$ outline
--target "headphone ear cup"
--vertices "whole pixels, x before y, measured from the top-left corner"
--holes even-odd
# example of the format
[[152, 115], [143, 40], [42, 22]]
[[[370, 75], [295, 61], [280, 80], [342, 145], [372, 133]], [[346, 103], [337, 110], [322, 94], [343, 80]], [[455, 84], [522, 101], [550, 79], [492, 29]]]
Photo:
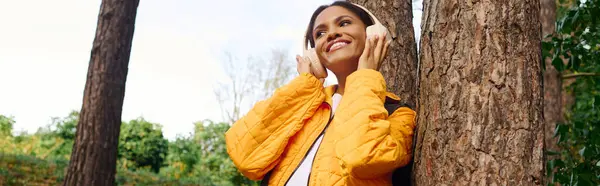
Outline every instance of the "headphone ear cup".
[[380, 24], [376, 24], [374, 25], [368, 26], [366, 30], [367, 36], [368, 37], [375, 35], [383, 35], [384, 33], [388, 33], [386, 35], [386, 42], [390, 42], [392, 39], [391, 32], [390, 34], [387, 28]]
[[314, 48], [310, 48], [310, 49], [304, 51], [304, 56], [310, 61], [311, 65], [311, 70], [315, 77], [320, 78], [325, 78], [328, 76], [327, 72], [324, 67], [322, 63], [320, 63], [319, 59], [316, 52]]

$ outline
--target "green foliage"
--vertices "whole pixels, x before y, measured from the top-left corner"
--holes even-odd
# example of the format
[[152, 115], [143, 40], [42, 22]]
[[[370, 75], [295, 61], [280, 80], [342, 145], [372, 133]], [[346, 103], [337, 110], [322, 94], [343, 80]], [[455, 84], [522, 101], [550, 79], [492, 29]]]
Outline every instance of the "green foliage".
[[0, 185], [56, 185], [61, 182], [62, 182], [68, 161], [61, 159], [51, 159], [53, 158], [42, 159], [31, 156], [0, 153]]
[[[189, 136], [178, 136], [176, 140], [170, 144], [169, 149], [168, 162], [168, 166], [161, 169], [161, 173], [167, 177], [172, 177], [190, 182], [197, 183], [203, 185], [228, 186], [247, 185], [258, 185], [258, 182], [249, 180], [240, 173], [237, 170], [228, 156], [225, 143], [224, 134], [230, 127], [228, 123], [217, 123], [207, 120], [195, 123], [195, 131]], [[195, 178], [192, 180], [188, 179]]]
[[128, 123], [121, 123], [121, 132], [119, 138], [119, 156], [134, 163], [135, 164], [134, 168], [149, 166], [153, 172], [159, 172], [160, 169], [167, 155], [168, 141], [163, 136], [161, 126], [147, 121], [142, 118], [138, 118], [140, 119], [132, 120]]
[[[544, 55], [552, 58], [552, 63], [558, 71], [566, 71], [574, 73], [591, 72], [600, 72], [600, 31], [599, 33], [600, 26], [598, 17], [600, 16], [599, 4], [598, 0], [589, 0], [582, 4], [576, 3], [570, 10], [565, 13], [565, 16], [559, 19], [556, 24], [556, 33], [551, 41], [543, 43]], [[563, 64], [563, 58], [568, 62]]]
[[[19, 154], [8, 154], [0, 153], [0, 185], [60, 185], [64, 178], [68, 165], [68, 161], [64, 159], [59, 159], [47, 158], [43, 159], [32, 156]], [[208, 185], [198, 179], [192, 178], [184, 178], [178, 179], [157, 174], [153, 172], [145, 170], [139, 170], [133, 171], [120, 168], [117, 170], [116, 181], [116, 185], [170, 185], [174, 186], [199, 185]]]
[[15, 122], [13, 118], [0, 115], [0, 137], [11, 136], [12, 136], [12, 132], [13, 126]]
[[249, 180], [242, 175], [233, 164], [227, 153], [225, 142], [225, 133], [230, 127], [230, 125], [226, 123], [217, 123], [206, 120], [204, 121], [195, 123], [195, 132], [194, 137], [195, 143], [200, 144], [200, 154], [201, 158], [199, 163], [194, 167], [194, 171], [192, 174], [198, 175], [203, 174], [208, 175], [208, 178], [213, 185], [225, 186], [228, 185], [258, 185], [258, 182], [256, 182]]
[[[258, 182], [250, 181], [237, 171], [227, 153], [224, 135], [231, 125], [225, 123], [216, 123], [208, 120], [194, 123], [195, 129], [188, 135], [180, 135], [173, 141], [168, 141], [163, 137], [160, 125], [139, 118], [131, 121], [122, 123], [119, 139], [119, 158], [117, 164], [116, 184], [121, 185], [191, 185], [216, 186], [259, 185]], [[34, 134], [23, 133], [0, 138], [0, 185], [58, 185], [63, 179], [75, 138], [75, 133], [80, 113], [73, 111], [68, 116], [61, 118], [53, 118], [50, 124], [41, 128]]]
[[116, 185], [158, 185], [174, 186], [203, 185], [201, 186], [208, 185], [204, 181], [198, 178], [190, 177], [179, 178], [171, 177], [160, 174], [154, 173], [154, 172], [142, 169], [133, 171], [126, 169], [118, 169], [116, 177]]
[[79, 117], [79, 112], [73, 110], [69, 115], [63, 118], [52, 118], [52, 123], [45, 128], [39, 128], [35, 135], [41, 137], [39, 144], [40, 148], [49, 150], [40, 158], [44, 158], [47, 156], [51, 158], [62, 158], [69, 159], [71, 154], [75, 138], [75, 132]]
[[182, 173], [188, 173], [192, 170], [193, 166], [199, 162], [200, 154], [200, 148], [199, 144], [195, 143], [194, 142], [191, 137], [182, 136], [178, 136], [175, 141], [169, 143], [169, 152], [167, 158], [167, 162], [170, 164], [178, 163], [182, 163], [184, 167], [183, 168]]
[[582, 2], [574, 1], [574, 6], [562, 13], [562, 17], [557, 21], [556, 34], [551, 36], [553, 40], [543, 43], [544, 56], [552, 58], [552, 64], [565, 78], [574, 79], [573, 83], [566, 88], [574, 97], [575, 101], [569, 113], [567, 113], [565, 122], [557, 124], [555, 135], [558, 139], [559, 152], [549, 152], [550, 157], [547, 166], [548, 175], [552, 178], [548, 185], [558, 183], [565, 185], [600, 185], [600, 134], [600, 97], [600, 18], [600, 0], [589, 0]]
[[75, 111], [72, 111], [68, 116], [62, 119], [53, 118], [52, 121], [52, 125], [56, 128], [55, 131], [56, 136], [62, 138], [66, 140], [73, 140], [75, 139], [76, 129], [78, 122], [79, 116], [79, 112]]

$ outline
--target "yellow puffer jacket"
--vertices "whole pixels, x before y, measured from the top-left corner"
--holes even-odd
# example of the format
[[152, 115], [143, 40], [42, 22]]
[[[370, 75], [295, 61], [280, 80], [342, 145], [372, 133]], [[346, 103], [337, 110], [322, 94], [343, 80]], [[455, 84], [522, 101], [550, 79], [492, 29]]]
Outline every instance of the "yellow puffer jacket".
[[309, 185], [391, 185], [391, 173], [397, 168], [405, 165], [411, 160], [413, 130], [415, 126], [415, 111], [402, 106], [389, 116], [384, 106], [385, 97], [400, 100], [397, 96], [387, 92], [384, 78], [379, 71], [364, 69], [356, 71], [347, 77], [346, 90], [333, 118], [329, 123], [334, 86], [323, 88], [321, 82], [312, 75], [305, 73], [294, 79], [288, 84], [276, 90], [271, 98], [257, 103], [245, 116], [234, 124], [226, 133], [227, 150], [236, 167], [246, 176], [253, 180], [260, 180], [270, 171], [269, 185], [285, 185], [320, 134], [325, 131], [323, 140], [315, 156], [309, 180]]

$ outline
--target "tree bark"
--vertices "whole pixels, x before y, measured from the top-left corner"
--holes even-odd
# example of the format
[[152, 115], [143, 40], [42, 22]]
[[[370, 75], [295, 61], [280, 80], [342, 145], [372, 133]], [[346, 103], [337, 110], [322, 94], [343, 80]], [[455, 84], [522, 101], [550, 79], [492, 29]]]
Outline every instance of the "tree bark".
[[103, 0], [100, 8], [95, 39], [93, 43], [84, 94], [83, 103], [77, 128], [76, 137], [66, 177], [62, 185], [115, 185], [116, 164], [118, 140], [127, 73], [134, 30], [135, 19], [139, 0]]
[[396, 38], [388, 51], [388, 55], [382, 64], [380, 71], [384, 76], [389, 91], [394, 93], [399, 96], [402, 100], [410, 105], [416, 105], [417, 85], [416, 86], [417, 68], [417, 52], [414, 34], [414, 29], [412, 25], [412, 0], [379, 0], [375, 1], [359, 0], [350, 0], [348, 1], [359, 4], [370, 10], [378, 19], [384, 25], [390, 30], [392, 36]]
[[425, 0], [421, 38], [419, 102], [418, 117], [418, 137], [415, 158], [414, 176], [417, 185], [435, 185], [439, 184], [456, 185], [542, 185], [544, 177], [544, 137], [543, 98], [540, 19], [540, 2], [536, 0], [475, 1], [471, 0]]
[[[550, 58], [544, 59], [546, 68], [544, 72], [544, 117], [546, 124], [545, 130], [546, 140], [545, 138], [546, 149], [554, 151], [558, 150], [556, 144], [557, 140], [554, 137], [554, 131], [557, 123], [563, 121], [563, 114], [562, 110], [563, 106], [562, 101], [562, 86], [560, 74], [554, 67]], [[542, 37], [553, 34], [555, 29], [556, 13], [556, 5], [555, 0], [540, 0], [541, 6], [540, 17], [542, 28]]]

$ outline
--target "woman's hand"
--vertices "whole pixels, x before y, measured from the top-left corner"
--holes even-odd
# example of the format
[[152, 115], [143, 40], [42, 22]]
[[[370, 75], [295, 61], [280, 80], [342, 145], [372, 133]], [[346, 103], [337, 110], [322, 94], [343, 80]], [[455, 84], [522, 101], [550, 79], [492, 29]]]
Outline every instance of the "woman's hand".
[[391, 42], [385, 42], [387, 32], [382, 35], [376, 35], [373, 37], [367, 38], [365, 42], [365, 48], [359, 60], [358, 66], [357, 70], [364, 69], [369, 69], [378, 70], [382, 61], [384, 60], [387, 55], [388, 48]]
[[[314, 74], [311, 69], [311, 64], [309, 60], [304, 58], [299, 55], [296, 56], [297, 66], [297, 70], [299, 74], [306, 73], [308, 73], [314, 76]], [[319, 78], [319, 79], [323, 85], [324, 82], [324, 78]]]

